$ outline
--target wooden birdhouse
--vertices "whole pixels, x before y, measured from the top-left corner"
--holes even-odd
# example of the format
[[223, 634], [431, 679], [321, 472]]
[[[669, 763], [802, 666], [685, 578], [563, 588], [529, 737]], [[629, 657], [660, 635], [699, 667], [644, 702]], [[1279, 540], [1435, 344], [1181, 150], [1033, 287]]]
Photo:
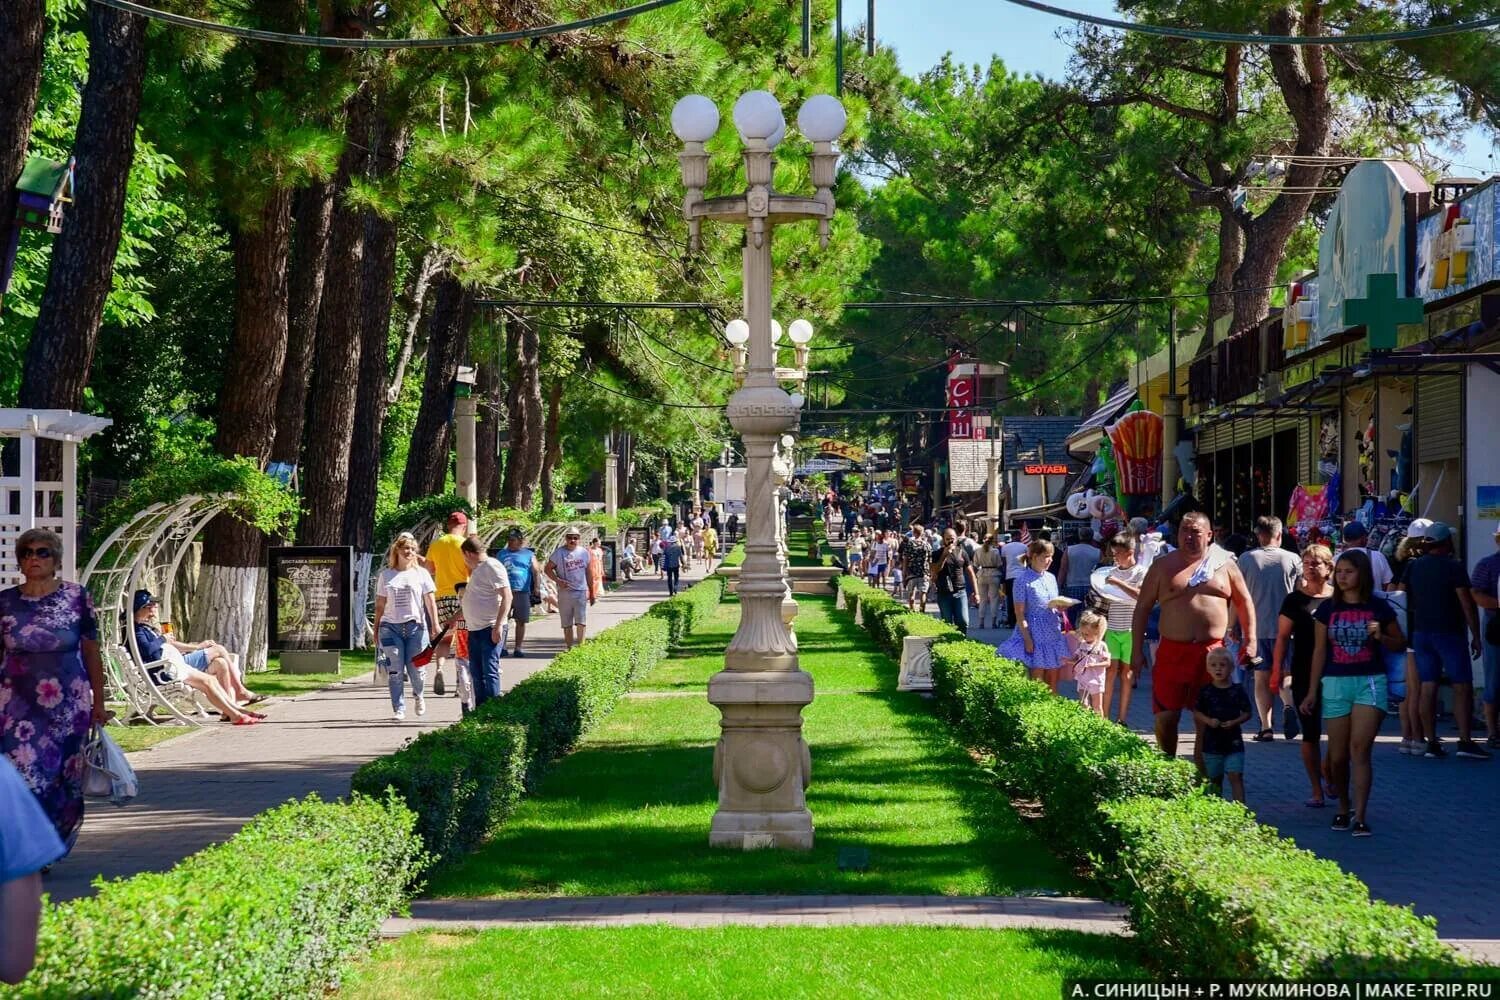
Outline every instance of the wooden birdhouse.
[[27, 161], [17, 185], [18, 199], [16, 222], [21, 227], [39, 229], [55, 234], [61, 233], [65, 206], [72, 201], [75, 161], [71, 158], [64, 163], [33, 154]]

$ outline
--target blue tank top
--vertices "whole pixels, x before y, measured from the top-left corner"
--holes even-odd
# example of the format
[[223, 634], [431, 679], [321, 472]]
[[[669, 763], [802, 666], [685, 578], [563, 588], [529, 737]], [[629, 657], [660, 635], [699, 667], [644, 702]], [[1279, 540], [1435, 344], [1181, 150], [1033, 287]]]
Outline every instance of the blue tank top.
[[524, 547], [518, 550], [512, 550], [507, 547], [502, 549], [496, 557], [506, 569], [512, 590], [529, 591], [535, 556], [534, 551]]

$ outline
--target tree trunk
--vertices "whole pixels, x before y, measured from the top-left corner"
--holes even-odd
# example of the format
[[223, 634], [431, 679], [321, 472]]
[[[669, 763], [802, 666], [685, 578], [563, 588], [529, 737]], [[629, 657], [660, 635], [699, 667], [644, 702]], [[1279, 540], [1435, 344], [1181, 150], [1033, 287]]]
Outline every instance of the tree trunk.
[[501, 383], [498, 364], [493, 357], [480, 362], [478, 369], [477, 395], [480, 402], [479, 423], [476, 436], [476, 490], [481, 503], [487, 506], [495, 506], [499, 498], [498, 433], [500, 422]]
[[507, 466], [507, 483], [514, 471], [516, 506], [523, 510], [531, 510], [542, 469], [545, 440], [544, 417], [540, 382], [540, 339], [537, 326], [531, 322], [520, 322], [517, 341], [516, 368], [516, 408], [512, 410], [510, 460]]
[[[350, 472], [350, 492], [344, 519], [344, 543], [353, 548], [357, 595], [368, 595], [373, 552], [383, 424], [388, 408], [388, 356], [397, 260], [397, 223], [372, 213], [367, 217], [362, 285], [361, 342], [358, 395], [355, 410]], [[405, 154], [407, 130], [387, 125], [371, 173], [377, 178], [391, 175]], [[362, 627], [355, 627], [355, 645], [363, 648], [370, 625], [363, 604], [355, 609]]]
[[[256, 221], [241, 228], [234, 239], [235, 325], [218, 415], [215, 449], [222, 456], [246, 456], [260, 463], [267, 459], [275, 436], [278, 393], [287, 340], [287, 300], [286, 273], [290, 234], [291, 189], [274, 188]], [[263, 669], [267, 656], [265, 631], [254, 628], [256, 606], [263, 590], [262, 533], [228, 514], [213, 519], [204, 535], [204, 592], [209, 602], [196, 616], [201, 630], [244, 657], [246, 670]], [[234, 587], [247, 588], [236, 597]]]
[[557, 500], [553, 475], [560, 460], [560, 408], [563, 386], [562, 379], [553, 379], [548, 395], [544, 437], [544, 454], [541, 466], [540, 479], [543, 512], [556, 510]]
[[[26, 357], [19, 396], [21, 408], [79, 409], [89, 373], [122, 228], [127, 184], [134, 153], [134, 140], [144, 78], [146, 20], [96, 3], [89, 8], [89, 74], [84, 89], [74, 148], [77, 197], [53, 248], [50, 271]], [[38, 477], [53, 480], [60, 474], [61, 454], [57, 448], [39, 450]]]
[[0, 102], [0, 259], [7, 255], [12, 240], [16, 203], [16, 185], [26, 160], [29, 136], [34, 117], [44, 51], [43, 41], [46, 27], [44, 0], [5, 0], [0, 6], [0, 94], [7, 95]]
[[525, 420], [524, 403], [522, 399], [520, 370], [521, 321], [515, 320], [504, 324], [504, 355], [506, 367], [506, 409], [510, 438], [503, 471], [500, 502], [502, 507], [521, 508], [523, 462], [518, 446], [524, 435]]
[[386, 394], [387, 404], [393, 404], [399, 400], [408, 366], [417, 343], [418, 332], [421, 328], [424, 309], [432, 282], [442, 268], [443, 258], [429, 246], [423, 249], [418, 261], [413, 264], [401, 300], [404, 313], [404, 321], [401, 345], [394, 368], [389, 379]]
[[333, 205], [334, 181], [329, 179], [308, 186], [297, 193], [295, 201], [296, 230], [288, 282], [288, 343], [276, 414], [276, 438], [269, 456], [273, 462], [299, 464], [301, 460], [309, 381], [328, 254]]
[[364, 244], [364, 213], [346, 201], [353, 180], [364, 175], [369, 157], [375, 112], [372, 85], [367, 84], [351, 98], [346, 133], [346, 146], [340, 160], [335, 208], [331, 226], [328, 264], [320, 310], [310, 390], [309, 423], [303, 490], [306, 511], [299, 536], [306, 545], [337, 545], [342, 541], [350, 484], [350, 462], [361, 354], [361, 317]]
[[445, 482], [451, 438], [452, 389], [460, 361], [467, 353], [468, 329], [474, 312], [474, 296], [450, 272], [438, 280], [429, 337], [422, 397], [403, 479], [400, 501], [404, 503], [440, 493]]

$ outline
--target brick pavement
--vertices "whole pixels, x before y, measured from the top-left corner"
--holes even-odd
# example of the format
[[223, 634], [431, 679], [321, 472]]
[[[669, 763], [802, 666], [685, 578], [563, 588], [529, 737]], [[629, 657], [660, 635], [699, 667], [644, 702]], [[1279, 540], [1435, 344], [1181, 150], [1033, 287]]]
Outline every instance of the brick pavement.
[[614, 926], [633, 924], [666, 924], [685, 927], [736, 925], [764, 926], [933, 925], [997, 929], [1005, 928], [1056, 929], [1120, 935], [1128, 934], [1124, 909], [1105, 901], [1072, 897], [819, 896], [687, 895], [416, 900], [410, 918], [390, 918], [381, 929], [384, 937], [396, 937], [414, 931], [455, 931], [543, 925]]
[[[140, 796], [122, 809], [92, 801], [74, 851], [47, 876], [46, 889], [57, 902], [90, 894], [95, 877], [112, 878], [168, 869], [187, 855], [230, 837], [255, 814], [313, 791], [329, 800], [348, 794], [351, 774], [364, 762], [395, 750], [420, 733], [454, 723], [460, 716], [451, 667], [447, 669], [448, 697], [428, 697], [428, 715], [418, 719], [408, 692], [406, 722], [392, 722], [388, 689], [367, 673], [317, 692], [264, 704], [270, 719], [256, 727], [234, 727], [216, 724], [130, 756], [140, 781]], [[602, 598], [590, 613], [590, 634], [639, 615], [666, 595], [665, 584], [650, 574]], [[547, 666], [563, 646], [556, 614], [533, 622], [528, 630], [526, 659], [502, 659], [504, 690]], [[702, 577], [701, 567], [684, 577], [684, 586]]]
[[[1333, 860], [1366, 883], [1375, 897], [1436, 917], [1441, 937], [1470, 943], [1466, 950], [1500, 961], [1500, 893], [1493, 876], [1500, 868], [1500, 756], [1490, 762], [1463, 761], [1451, 755], [1457, 732], [1451, 718], [1439, 727], [1451, 756], [1442, 762], [1398, 754], [1400, 731], [1395, 716], [1387, 717], [1374, 751], [1374, 782], [1368, 818], [1375, 836], [1358, 839], [1329, 829], [1334, 808], [1313, 809], [1302, 805], [1311, 792], [1302, 766], [1298, 741], [1282, 740], [1277, 711], [1277, 739], [1264, 745], [1247, 739], [1245, 774], [1248, 805], [1261, 820], [1312, 853]], [[1150, 709], [1149, 671], [1138, 683], [1129, 718], [1131, 727], [1154, 742]], [[1194, 742], [1190, 717], [1185, 712], [1179, 754], [1191, 755]], [[973, 637], [998, 644], [1010, 630], [984, 630]]]

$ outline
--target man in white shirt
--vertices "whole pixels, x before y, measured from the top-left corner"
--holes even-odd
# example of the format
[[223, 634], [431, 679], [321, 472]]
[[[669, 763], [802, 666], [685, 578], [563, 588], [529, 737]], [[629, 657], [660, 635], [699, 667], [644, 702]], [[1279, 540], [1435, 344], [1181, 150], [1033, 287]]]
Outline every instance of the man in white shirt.
[[502, 626], [508, 617], [512, 601], [512, 595], [508, 571], [498, 560], [488, 555], [478, 535], [471, 535], [462, 542], [461, 551], [470, 574], [461, 598], [462, 613], [468, 634], [470, 672], [474, 688], [474, 705], [476, 709], [489, 699], [501, 697], [501, 677], [500, 652], [504, 648]]
[[1013, 595], [1014, 582], [1023, 568], [1021, 561], [1027, 551], [1027, 545], [1015, 539], [1009, 533], [1002, 535], [1003, 544], [1001, 548], [1001, 555], [1004, 562], [1004, 587], [1005, 593], [1004, 610], [1006, 627], [1015, 627]]
[[570, 529], [565, 533], [564, 544], [555, 549], [545, 565], [545, 575], [557, 585], [559, 614], [566, 650], [583, 641], [587, 622], [587, 611], [596, 598], [589, 567], [591, 557], [587, 549], [579, 544], [580, 536], [578, 530]]
[[1394, 574], [1392, 568], [1384, 554], [1377, 549], [1367, 549], [1368, 530], [1362, 522], [1355, 520], [1344, 526], [1342, 552], [1357, 551], [1364, 552], [1368, 557], [1371, 564], [1375, 590], [1382, 593], [1388, 591]]

